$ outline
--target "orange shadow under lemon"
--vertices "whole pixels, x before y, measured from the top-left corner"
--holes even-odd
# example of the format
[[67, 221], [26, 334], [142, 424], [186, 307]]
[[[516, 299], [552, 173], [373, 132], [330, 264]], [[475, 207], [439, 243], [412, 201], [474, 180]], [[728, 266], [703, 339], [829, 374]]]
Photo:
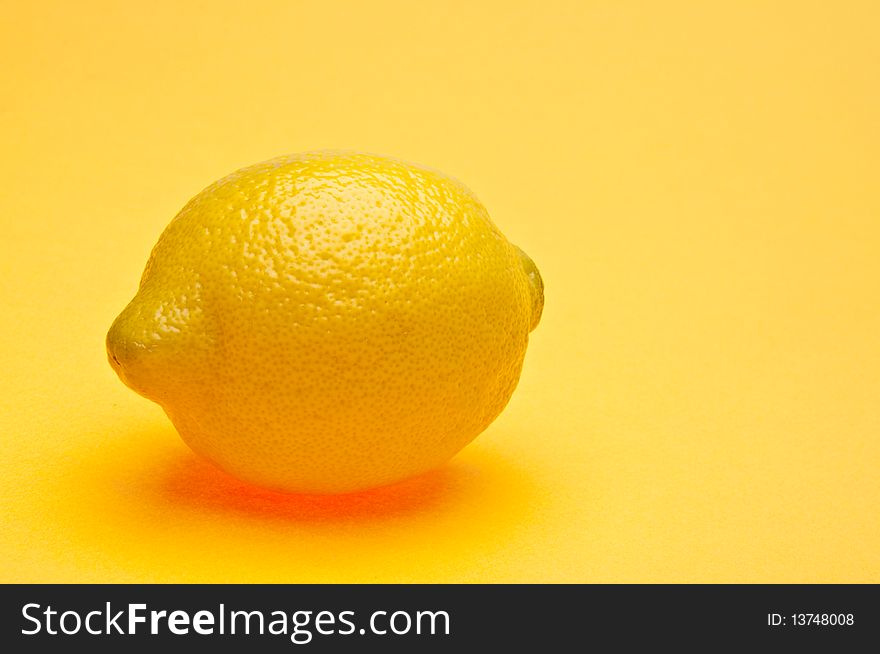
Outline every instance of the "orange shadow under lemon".
[[237, 480], [189, 451], [169, 425], [101, 438], [101, 445], [71, 455], [57, 466], [53, 487], [38, 490], [46, 499], [45, 510], [61, 527], [69, 542], [63, 547], [54, 546], [55, 556], [65, 556], [65, 552], [90, 553], [102, 579], [124, 582], [412, 582], [448, 579], [451, 571], [461, 580], [477, 575], [524, 530], [540, 507], [539, 496], [525, 469], [474, 443], [443, 467], [394, 485], [346, 495], [295, 495], [266, 490]]
[[[452, 510], [458, 502], [478, 502], [487, 495], [486, 484], [500, 484], [501, 464], [486, 468], [459, 462], [448, 464], [413, 478], [388, 486], [352, 493], [337, 495], [290, 494], [266, 489], [240, 481], [196, 455], [186, 452], [165, 462], [158, 473], [155, 499], [173, 505], [195, 507], [213, 513], [233, 513], [256, 520], [310, 522], [370, 522], [434, 511]], [[515, 483], [514, 479], [504, 478], [504, 485]]]

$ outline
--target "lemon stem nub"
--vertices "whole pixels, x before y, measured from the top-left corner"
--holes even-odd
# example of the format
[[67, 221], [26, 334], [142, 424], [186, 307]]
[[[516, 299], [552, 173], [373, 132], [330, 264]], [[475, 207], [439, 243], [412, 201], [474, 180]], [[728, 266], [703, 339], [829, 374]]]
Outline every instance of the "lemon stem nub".
[[521, 263], [529, 281], [532, 303], [531, 312], [530, 331], [534, 330], [539, 323], [542, 315], [544, 304], [544, 286], [542, 278], [536, 265], [530, 257], [518, 246], [513, 245], [520, 257]]

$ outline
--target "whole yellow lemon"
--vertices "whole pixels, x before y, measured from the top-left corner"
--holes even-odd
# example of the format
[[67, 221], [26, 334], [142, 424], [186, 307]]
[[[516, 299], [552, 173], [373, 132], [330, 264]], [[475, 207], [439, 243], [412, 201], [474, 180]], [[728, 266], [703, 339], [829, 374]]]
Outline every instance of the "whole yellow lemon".
[[318, 152], [280, 157], [239, 170], [215, 182], [192, 199], [169, 224], [151, 253], [136, 295], [111, 326], [107, 339], [108, 358], [121, 379], [134, 390], [161, 405], [189, 447], [237, 477], [260, 485], [292, 492], [339, 493], [387, 484], [427, 470], [447, 460], [485, 429], [506, 405], [518, 381], [530, 331], [538, 324], [543, 305], [543, 284], [534, 263], [502, 235], [476, 197], [458, 181], [435, 171], [384, 157], [356, 153]]

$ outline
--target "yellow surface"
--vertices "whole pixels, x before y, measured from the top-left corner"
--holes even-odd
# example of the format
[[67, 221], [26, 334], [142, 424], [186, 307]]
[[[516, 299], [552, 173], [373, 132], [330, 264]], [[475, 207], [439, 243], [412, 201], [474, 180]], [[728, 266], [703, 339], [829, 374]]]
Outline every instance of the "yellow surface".
[[[0, 578], [5, 581], [865, 581], [880, 582], [880, 183], [880, 39], [876, 3], [677, 3], [549, 2], [528, 3], [150, 3], [4, 3], [0, 42], [0, 177], [3, 437]], [[402, 486], [346, 498], [287, 497], [245, 487], [194, 458], [157, 407], [123, 387], [105, 360], [103, 340], [109, 323], [133, 293], [150, 248], [167, 222], [195, 192], [231, 169], [278, 154], [327, 147], [357, 148], [423, 162], [467, 181], [511, 240], [523, 246], [540, 266], [547, 288], [545, 315], [531, 342], [521, 383], [504, 414], [448, 466]]]
[[541, 312], [544, 297], [526, 269], [535, 265], [502, 235], [472, 192], [459, 182], [439, 172], [394, 159], [361, 153], [320, 151], [272, 158], [226, 175], [193, 198], [163, 232], [148, 261], [136, 295], [115, 320], [107, 335], [108, 362], [130, 388], [161, 405], [188, 446], [239, 479], [283, 492], [344, 493], [384, 486], [438, 468], [482, 432], [506, 406], [521, 374], [530, 328]]

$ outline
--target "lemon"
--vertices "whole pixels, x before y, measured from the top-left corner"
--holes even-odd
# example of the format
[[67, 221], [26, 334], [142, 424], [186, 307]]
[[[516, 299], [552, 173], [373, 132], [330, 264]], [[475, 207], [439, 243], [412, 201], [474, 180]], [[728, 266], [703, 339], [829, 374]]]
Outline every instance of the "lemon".
[[110, 327], [106, 342], [110, 363], [127, 386], [161, 405], [186, 443], [195, 451], [244, 481], [290, 492], [341, 493], [392, 483], [442, 464], [483, 431], [502, 411], [518, 382], [530, 331], [538, 324], [543, 306], [543, 282], [533, 262], [500, 233], [477, 198], [460, 182], [432, 170], [383, 157], [357, 153], [317, 152], [275, 158], [231, 173], [196, 195], [169, 224], [151, 253], [135, 296]]

